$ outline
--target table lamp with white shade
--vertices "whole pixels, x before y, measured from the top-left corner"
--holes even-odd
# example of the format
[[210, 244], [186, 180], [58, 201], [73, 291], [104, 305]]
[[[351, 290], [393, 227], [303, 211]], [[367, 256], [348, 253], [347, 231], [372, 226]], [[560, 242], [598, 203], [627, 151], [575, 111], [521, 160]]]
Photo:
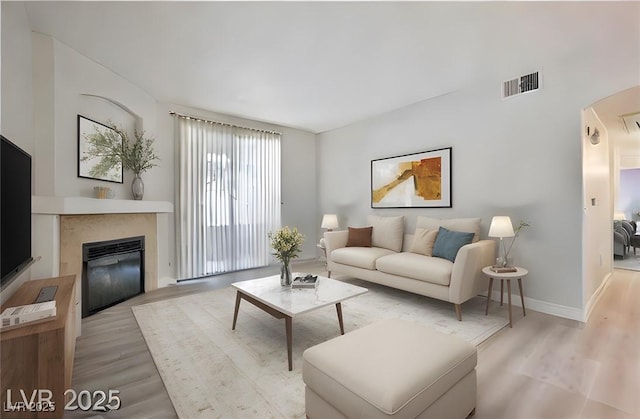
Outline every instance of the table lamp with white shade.
[[[335, 214], [324, 214], [321, 225], [321, 228], [326, 229], [328, 230], [326, 231], [331, 231], [339, 226], [338, 221], [337, 215]], [[324, 238], [320, 238], [320, 244], [323, 248], [324, 246]]]
[[496, 265], [503, 267], [507, 265], [506, 251], [503, 240], [504, 237], [514, 237], [515, 234], [511, 220], [509, 216], [494, 216], [491, 223], [488, 235], [490, 237], [500, 237], [499, 252], [499, 256]]
[[337, 216], [336, 214], [325, 214], [322, 219], [321, 228], [324, 228], [328, 230], [326, 231], [331, 231], [339, 226]]

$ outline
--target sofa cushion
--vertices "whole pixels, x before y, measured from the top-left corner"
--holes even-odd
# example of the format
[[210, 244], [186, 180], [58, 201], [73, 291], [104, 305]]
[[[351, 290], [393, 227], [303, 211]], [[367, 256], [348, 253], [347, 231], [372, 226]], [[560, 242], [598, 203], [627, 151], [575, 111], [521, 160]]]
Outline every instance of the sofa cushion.
[[375, 266], [378, 271], [386, 273], [419, 280], [432, 283], [449, 286], [453, 268], [453, 263], [447, 259], [431, 257], [409, 252], [402, 252], [381, 257], [376, 260]]
[[438, 231], [437, 229], [430, 230], [422, 228], [416, 228], [416, 229], [411, 246], [409, 250], [411, 252], [427, 256], [432, 256], [433, 247]]
[[387, 249], [376, 247], [344, 247], [332, 251], [330, 258], [334, 262], [361, 268], [375, 270], [375, 262], [380, 257], [395, 253], [392, 251]]
[[348, 227], [348, 236], [347, 240], [346, 247], [372, 247], [372, 227], [356, 228]]
[[477, 242], [480, 238], [480, 228], [481, 218], [469, 218], [447, 219], [441, 219], [421, 216], [417, 216], [416, 224], [416, 228], [437, 229], [440, 227], [444, 227], [449, 230], [463, 232], [470, 232], [474, 233], [473, 242]]
[[385, 217], [372, 215], [368, 217], [368, 223], [373, 226], [372, 239], [372, 247], [380, 247], [392, 250], [399, 253], [402, 249], [404, 234], [404, 217], [402, 216]]
[[459, 249], [464, 245], [472, 243], [473, 237], [473, 233], [469, 232], [464, 232], [452, 231], [440, 226], [434, 245], [433, 252], [433, 256], [447, 259], [454, 262]]

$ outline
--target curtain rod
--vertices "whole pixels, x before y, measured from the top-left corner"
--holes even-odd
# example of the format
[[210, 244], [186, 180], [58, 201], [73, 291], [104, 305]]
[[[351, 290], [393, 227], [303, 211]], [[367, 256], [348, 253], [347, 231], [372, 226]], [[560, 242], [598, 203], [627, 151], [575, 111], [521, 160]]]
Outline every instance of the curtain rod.
[[248, 127], [233, 124], [224, 122], [216, 121], [209, 120], [188, 115], [178, 113], [173, 111], [169, 111], [170, 115], [179, 117], [181, 118], [194, 120], [212, 124], [244, 129], [260, 132], [272, 134], [282, 135], [282, 133], [274, 130], [266, 130]]

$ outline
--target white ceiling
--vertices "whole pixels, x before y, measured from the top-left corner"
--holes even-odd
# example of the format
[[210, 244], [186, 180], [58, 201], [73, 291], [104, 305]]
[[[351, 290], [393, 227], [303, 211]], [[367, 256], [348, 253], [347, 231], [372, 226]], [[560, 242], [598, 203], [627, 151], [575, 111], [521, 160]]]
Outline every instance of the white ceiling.
[[539, 63], [571, 58], [607, 41], [607, 31], [595, 30], [606, 16], [607, 5], [595, 3], [477, 2], [348, 2], [147, 2], [27, 2], [26, 9], [33, 30], [50, 35], [141, 87], [158, 100], [303, 129], [316, 133], [336, 128], [375, 115], [463, 88], [471, 83], [487, 80], [497, 83], [538, 69]]

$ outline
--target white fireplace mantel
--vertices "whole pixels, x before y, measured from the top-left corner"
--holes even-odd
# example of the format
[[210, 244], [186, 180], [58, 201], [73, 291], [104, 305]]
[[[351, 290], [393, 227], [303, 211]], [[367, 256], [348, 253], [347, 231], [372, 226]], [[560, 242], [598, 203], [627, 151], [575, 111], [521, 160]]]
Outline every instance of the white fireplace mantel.
[[[169, 214], [173, 212], [173, 203], [165, 201], [124, 200], [78, 197], [32, 196], [33, 229], [32, 250], [33, 254], [40, 257], [40, 261], [31, 267], [31, 275], [33, 279], [59, 276], [59, 274], [75, 274], [78, 278], [82, 278], [82, 243], [87, 242], [109, 240], [122, 237], [135, 236], [145, 236], [145, 292], [158, 288], [158, 279], [171, 276], [171, 258], [169, 254]], [[76, 302], [79, 306], [77, 324], [81, 324], [81, 281], [76, 281]]]
[[82, 197], [32, 196], [32, 213], [37, 214], [72, 215], [89, 214], [107, 214], [130, 213], [173, 213], [173, 203], [164, 201], [125, 200], [88, 198]]

